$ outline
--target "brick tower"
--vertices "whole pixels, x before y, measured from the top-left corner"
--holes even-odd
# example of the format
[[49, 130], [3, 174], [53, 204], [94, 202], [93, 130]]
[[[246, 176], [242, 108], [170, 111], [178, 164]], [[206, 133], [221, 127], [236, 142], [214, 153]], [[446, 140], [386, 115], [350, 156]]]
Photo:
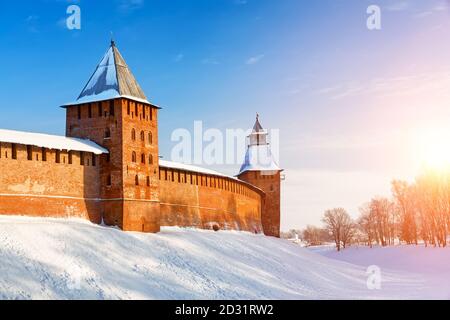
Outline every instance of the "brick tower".
[[280, 204], [281, 182], [281, 169], [275, 161], [271, 152], [268, 140], [268, 132], [263, 129], [259, 121], [259, 117], [257, 114], [256, 122], [251, 133], [248, 138], [249, 142], [244, 162], [240, 170], [238, 178], [251, 184], [261, 189], [265, 192], [265, 198], [262, 207], [261, 217], [264, 233], [268, 236], [280, 237]]
[[93, 74], [75, 102], [63, 106], [66, 110], [66, 136], [89, 139], [109, 150], [109, 155], [103, 155], [98, 164], [101, 179], [100, 202], [102, 209], [102, 216], [105, 224], [118, 226], [126, 231], [158, 232], [160, 228], [159, 182], [157, 173], [159, 169], [158, 154], [158, 137], [157, 114], [159, 108], [149, 102], [113, 41], [111, 45]]

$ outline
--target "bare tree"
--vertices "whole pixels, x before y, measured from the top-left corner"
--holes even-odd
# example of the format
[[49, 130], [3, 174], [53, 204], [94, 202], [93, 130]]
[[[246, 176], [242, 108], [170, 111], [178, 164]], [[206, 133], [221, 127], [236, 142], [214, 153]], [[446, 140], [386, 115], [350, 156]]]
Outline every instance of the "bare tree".
[[322, 220], [325, 225], [327, 231], [331, 234], [336, 245], [337, 250], [340, 251], [342, 247], [344, 248], [350, 243], [354, 233], [354, 224], [351, 218], [348, 214], [345, 209], [341, 208], [335, 208], [330, 210], [325, 211], [324, 216]]
[[344, 250], [351, 242], [355, 234], [355, 224], [351, 218], [346, 212], [342, 217], [342, 233], [341, 238]]
[[394, 180], [392, 183], [392, 191], [397, 209], [399, 214], [400, 235], [400, 239], [404, 241], [408, 244], [418, 244], [418, 230], [416, 212], [416, 207], [414, 191], [414, 187], [408, 184], [407, 182], [398, 180]]
[[417, 207], [419, 211], [421, 226], [421, 235], [426, 245], [431, 244], [434, 246], [445, 247], [447, 244], [447, 238], [449, 233], [450, 223], [450, 193], [449, 189], [450, 183], [450, 173], [427, 171], [418, 177], [415, 184]]
[[365, 236], [367, 245], [371, 247], [372, 249], [373, 242], [376, 241], [376, 236], [375, 223], [372, 213], [371, 215], [371, 210], [370, 203], [368, 203], [360, 207], [359, 212], [360, 210], [360, 216], [358, 219], [358, 226], [360, 230]]
[[390, 200], [386, 198], [379, 197], [371, 200], [370, 205], [370, 214], [374, 220], [376, 240], [380, 245], [385, 246], [389, 245], [394, 244], [395, 234], [395, 212], [393, 204]]
[[280, 233], [280, 237], [284, 239], [295, 239], [296, 235], [301, 236], [302, 231], [294, 229], [290, 229], [289, 231], [283, 232]]
[[307, 226], [307, 228], [302, 231], [302, 240], [309, 246], [321, 245], [327, 241], [329, 239], [328, 232], [324, 229], [313, 226]]

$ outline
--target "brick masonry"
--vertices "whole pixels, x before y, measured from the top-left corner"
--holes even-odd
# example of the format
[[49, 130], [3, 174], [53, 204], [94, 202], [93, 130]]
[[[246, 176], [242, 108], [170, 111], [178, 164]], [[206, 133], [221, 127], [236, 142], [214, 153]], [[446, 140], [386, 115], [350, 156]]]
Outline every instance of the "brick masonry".
[[109, 150], [109, 154], [97, 155], [65, 150], [59, 151], [32, 147], [32, 155], [30, 160], [30, 147], [15, 144], [15, 156], [13, 160], [13, 145], [0, 142], [0, 214], [54, 217], [80, 217], [99, 224], [102, 220], [106, 225], [116, 225], [127, 231], [158, 232], [161, 226], [174, 226], [244, 230], [252, 232], [264, 232], [268, 235], [279, 236], [280, 206], [279, 173], [265, 179], [252, 172], [244, 173], [240, 182], [236, 179], [159, 167], [158, 154], [158, 107], [128, 99], [121, 98], [67, 107], [66, 136], [89, 139]]
[[235, 179], [209, 175], [193, 172], [176, 170], [160, 167], [160, 189], [161, 225], [174, 226], [191, 226], [199, 228], [211, 229], [215, 226], [222, 229], [244, 230], [257, 233], [262, 232], [261, 217], [261, 204], [264, 194], [259, 190]]
[[265, 172], [257, 171], [248, 171], [241, 174], [238, 178], [249, 183], [263, 190], [265, 194], [265, 199], [262, 203], [261, 221], [266, 235], [277, 237], [281, 236], [280, 235], [280, 199], [281, 187], [280, 180], [281, 182], [280, 171], [269, 171]]

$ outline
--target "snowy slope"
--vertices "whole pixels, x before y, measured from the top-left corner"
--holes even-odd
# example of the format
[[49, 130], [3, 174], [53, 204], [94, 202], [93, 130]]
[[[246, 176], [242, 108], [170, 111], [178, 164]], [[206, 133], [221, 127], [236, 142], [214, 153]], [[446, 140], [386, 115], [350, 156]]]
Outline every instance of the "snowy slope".
[[366, 267], [354, 265], [328, 258], [312, 252], [288, 241], [240, 232], [224, 231], [218, 232], [172, 228], [165, 229], [159, 234], [126, 233], [116, 229], [94, 225], [84, 221], [74, 220], [39, 219], [16, 217], [0, 217], [0, 298], [13, 299], [41, 298], [46, 299], [131, 299], [263, 299], [278, 298], [282, 299], [377, 298], [419, 298], [424, 291], [429, 292], [423, 280], [402, 272], [387, 272], [383, 274], [383, 290], [368, 290], [366, 284]]
[[450, 247], [444, 248], [426, 247], [423, 245], [414, 246], [400, 245], [402, 246], [378, 247], [376, 246], [372, 248], [354, 246], [338, 252], [331, 246], [314, 247], [309, 249], [326, 257], [362, 266], [376, 265], [382, 270], [395, 270], [411, 274], [414, 274], [415, 278], [426, 282], [428, 290], [423, 289], [421, 292], [421, 298], [450, 299]]

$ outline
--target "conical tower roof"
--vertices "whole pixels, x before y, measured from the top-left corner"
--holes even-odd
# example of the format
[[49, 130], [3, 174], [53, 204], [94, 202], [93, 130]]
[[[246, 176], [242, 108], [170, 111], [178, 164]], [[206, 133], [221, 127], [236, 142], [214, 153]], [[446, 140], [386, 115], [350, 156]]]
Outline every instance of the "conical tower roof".
[[282, 171], [276, 162], [267, 139], [268, 134], [266, 130], [264, 130], [259, 121], [259, 115], [257, 115], [255, 124], [252, 132], [249, 136], [249, 144], [246, 153], [244, 161], [240, 169], [239, 174], [240, 175], [248, 171]]
[[259, 121], [259, 114], [256, 115], [256, 120], [255, 124], [253, 128], [253, 132], [258, 132], [256, 133], [263, 132], [264, 132], [264, 130], [262, 126]]
[[71, 105], [113, 99], [122, 97], [127, 98], [141, 102], [150, 104], [147, 99], [143, 91], [133, 75], [118, 49], [113, 40], [106, 53], [103, 57], [86, 85], [75, 102], [66, 105]]

